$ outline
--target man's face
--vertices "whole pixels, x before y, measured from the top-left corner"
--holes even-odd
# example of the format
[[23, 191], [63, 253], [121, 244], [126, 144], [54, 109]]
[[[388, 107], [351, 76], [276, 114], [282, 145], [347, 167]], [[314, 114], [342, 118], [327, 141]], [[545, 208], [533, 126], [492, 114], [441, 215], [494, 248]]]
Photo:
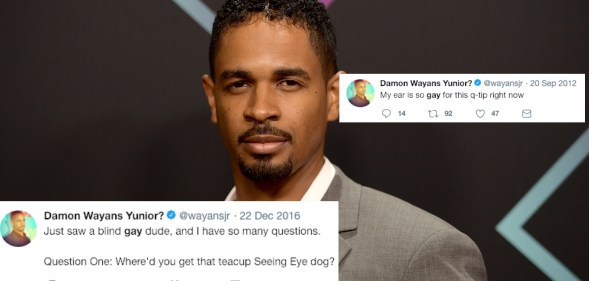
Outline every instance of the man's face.
[[355, 89], [356, 95], [361, 96], [359, 97], [364, 97], [365, 95], [366, 87], [365, 82], [361, 82], [363, 81], [355, 83]]
[[26, 224], [25, 223], [25, 218], [23, 214], [17, 214], [13, 216], [11, 220], [12, 226], [15, 232], [21, 233], [24, 232]]
[[322, 161], [326, 125], [328, 121], [338, 119], [338, 96], [337, 89], [338, 75], [334, 75], [329, 81], [324, 81], [321, 62], [311, 45], [306, 30], [283, 22], [271, 22], [255, 15], [253, 22], [229, 30], [222, 35], [214, 64], [214, 80], [205, 75], [202, 80], [212, 112], [212, 122], [218, 123], [223, 140], [230, 153], [233, 170], [238, 168], [244, 176], [252, 180], [263, 180], [282, 179], [313, 161]]

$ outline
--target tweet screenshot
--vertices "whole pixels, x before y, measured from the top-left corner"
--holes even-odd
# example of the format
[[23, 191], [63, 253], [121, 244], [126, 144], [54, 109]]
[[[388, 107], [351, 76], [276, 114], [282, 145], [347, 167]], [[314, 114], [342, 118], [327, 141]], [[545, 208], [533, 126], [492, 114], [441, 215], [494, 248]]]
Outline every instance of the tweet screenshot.
[[176, 281], [322, 280], [338, 281], [338, 201], [312, 202], [0, 202], [1, 219], [0, 230], [4, 241], [0, 241], [0, 264], [6, 269], [2, 274], [2, 280], [41, 280], [52, 281], [119, 280]]
[[543, 123], [549, 122], [560, 123], [585, 123], [585, 74], [341, 74], [340, 79], [340, 122], [421, 123]]

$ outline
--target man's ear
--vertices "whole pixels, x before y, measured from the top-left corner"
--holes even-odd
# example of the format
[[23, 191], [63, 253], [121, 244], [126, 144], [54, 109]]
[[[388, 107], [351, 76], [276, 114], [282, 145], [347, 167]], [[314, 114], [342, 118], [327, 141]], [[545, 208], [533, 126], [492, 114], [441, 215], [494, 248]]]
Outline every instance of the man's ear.
[[214, 88], [214, 83], [211, 77], [210, 76], [206, 74], [202, 76], [202, 83], [208, 102], [211, 112], [211, 122], [215, 124], [217, 123], [216, 102], [215, 103]]
[[339, 75], [346, 73], [343, 71], [339, 71], [332, 76], [329, 80], [327, 84], [327, 96], [328, 94], [327, 105], [328, 109], [327, 118], [328, 121], [334, 121], [338, 119], [339, 115]]

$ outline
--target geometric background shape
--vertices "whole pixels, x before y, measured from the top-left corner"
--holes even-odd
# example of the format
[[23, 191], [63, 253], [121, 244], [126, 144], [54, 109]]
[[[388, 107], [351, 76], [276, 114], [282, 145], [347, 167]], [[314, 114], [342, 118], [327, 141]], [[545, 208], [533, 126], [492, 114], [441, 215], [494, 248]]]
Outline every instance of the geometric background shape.
[[553, 280], [581, 280], [554, 256], [541, 244], [522, 227], [538, 210], [544, 203], [559, 187], [570, 174], [579, 166], [589, 153], [589, 129], [587, 129], [538, 181], [507, 214], [499, 223], [496, 227], [497, 231], [545, 274]]
[[215, 17], [215, 13], [205, 4], [199, 0], [174, 0], [175, 3], [181, 8], [195, 21], [204, 29], [210, 34], [212, 33], [212, 27]]

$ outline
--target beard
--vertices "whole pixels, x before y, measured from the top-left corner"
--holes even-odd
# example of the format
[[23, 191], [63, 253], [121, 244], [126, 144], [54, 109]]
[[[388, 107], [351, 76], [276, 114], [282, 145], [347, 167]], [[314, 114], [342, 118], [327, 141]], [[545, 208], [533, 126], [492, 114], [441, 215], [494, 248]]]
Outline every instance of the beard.
[[[252, 163], [248, 163], [240, 156], [238, 156], [238, 165], [243, 175], [249, 179], [257, 181], [272, 180], [278, 180], [283, 179], [290, 175], [293, 169], [292, 152], [286, 161], [276, 164], [270, 163], [274, 155], [253, 155], [254, 159]], [[254, 124], [254, 126], [239, 136], [238, 137], [238, 143], [244, 142], [247, 137], [258, 135], [274, 135], [283, 137], [287, 141], [292, 141], [292, 135], [285, 131], [278, 129], [267, 124]]]
[[246, 163], [241, 156], [238, 160], [238, 164], [241, 171], [244, 176], [251, 180], [259, 181], [274, 180], [278, 180], [283, 179], [290, 175], [293, 169], [292, 155], [285, 161], [281, 163], [275, 164], [271, 164], [272, 155], [263, 155], [259, 156], [256, 156], [253, 163]]

